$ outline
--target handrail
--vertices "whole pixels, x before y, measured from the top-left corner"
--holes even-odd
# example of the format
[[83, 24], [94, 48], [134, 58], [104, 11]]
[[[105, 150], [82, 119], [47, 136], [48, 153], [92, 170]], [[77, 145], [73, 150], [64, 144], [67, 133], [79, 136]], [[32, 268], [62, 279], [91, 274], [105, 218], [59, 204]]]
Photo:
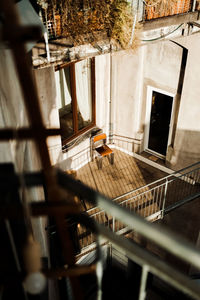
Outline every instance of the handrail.
[[[156, 185], [156, 184], [161, 182], [164, 181], [164, 182], [170, 178], [171, 177], [176, 177], [180, 179], [181, 177], [185, 176], [191, 172], [184, 173], [186, 174], [182, 174], [180, 173], [186, 170], [191, 169], [199, 165], [199, 168], [195, 168], [200, 170], [200, 162], [198, 162], [191, 165], [177, 171], [173, 172], [173, 173], [166, 176], [157, 180], [146, 185], [144, 185], [136, 189], [132, 190], [117, 197], [112, 200], [115, 201], [116, 201], [133, 193], [133, 192], [136, 193], [141, 190], [147, 188], [152, 185]], [[171, 179], [174, 180], [176, 179]]]
[[166, 229], [158, 224], [151, 224], [135, 213], [129, 211], [123, 207], [119, 206], [114, 202], [104, 196], [81, 183], [76, 181], [68, 175], [63, 173], [57, 170], [58, 181], [62, 187], [68, 190], [85, 199], [89, 202], [99, 207], [104, 210], [109, 214], [118, 219], [123, 223], [146, 238], [154, 242], [161, 247], [176, 256], [188, 263], [200, 268], [200, 254], [198, 250], [190, 242], [171, 231]]
[[[191, 279], [163, 261], [158, 257], [154, 255], [145, 249], [133, 242], [132, 242], [124, 237], [116, 234], [111, 231], [105, 227], [101, 225], [97, 224], [97, 228], [100, 235], [107, 239], [110, 243], [115, 245], [124, 252], [127, 257], [138, 264], [141, 265], [143, 270], [146, 269], [148, 275], [149, 271], [150, 272], [160, 278], [164, 281], [167, 282], [184, 293], [188, 294], [195, 299], [200, 299], [200, 287], [197, 283], [192, 281]], [[141, 278], [140, 288], [143, 284], [145, 291], [146, 282], [143, 281], [143, 278]], [[146, 299], [142, 296], [141, 292], [138, 299]]]

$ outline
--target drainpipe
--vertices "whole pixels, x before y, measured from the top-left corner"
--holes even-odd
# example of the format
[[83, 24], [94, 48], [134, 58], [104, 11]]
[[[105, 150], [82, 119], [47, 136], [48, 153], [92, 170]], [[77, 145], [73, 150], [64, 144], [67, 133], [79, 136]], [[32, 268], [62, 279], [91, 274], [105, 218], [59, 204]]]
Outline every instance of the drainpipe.
[[137, 19], [137, 15], [139, 4], [139, 0], [137, 2], [137, 7], [136, 11], [134, 8], [134, 4], [135, 0], [132, 0], [131, 7], [132, 5], [132, 13], [134, 14], [135, 11], [135, 14], [133, 22], [132, 29], [131, 38], [129, 44], [131, 46], [133, 41], [135, 29]]
[[48, 35], [46, 31], [44, 34], [44, 36], [45, 44], [47, 57], [47, 61], [50, 62], [50, 54], [48, 40]]
[[196, 8], [196, 0], [193, 0], [192, 12], [194, 12]]
[[[47, 61], [50, 62], [50, 54], [48, 40], [48, 33], [47, 18], [47, 13], [45, 8], [45, 17], [46, 27], [46, 31], [44, 33], [45, 47], [46, 49]], [[39, 14], [39, 16], [43, 24], [42, 13], [40, 9]]]
[[113, 122], [112, 113], [113, 115], [112, 108], [113, 110], [112, 101], [112, 86], [113, 88], [112, 81], [112, 73], [113, 69], [112, 62], [112, 45], [110, 45], [110, 91], [109, 108], [109, 143], [112, 144], [113, 144]]

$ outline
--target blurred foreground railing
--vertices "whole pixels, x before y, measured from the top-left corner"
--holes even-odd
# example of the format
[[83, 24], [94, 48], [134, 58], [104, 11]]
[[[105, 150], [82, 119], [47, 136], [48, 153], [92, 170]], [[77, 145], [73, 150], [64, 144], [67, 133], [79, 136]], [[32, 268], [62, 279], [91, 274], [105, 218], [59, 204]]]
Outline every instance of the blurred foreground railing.
[[139, 300], [145, 299], [146, 284], [149, 273], [152, 273], [171, 285], [196, 299], [200, 299], [200, 287], [188, 277], [183, 274], [146, 250], [128, 239], [111, 231], [108, 227], [112, 228], [113, 224], [111, 221], [109, 216], [113, 217], [131, 230], [133, 230], [139, 234], [144, 238], [153, 242], [158, 246], [180, 259], [184, 262], [192, 265], [199, 269], [200, 269], [200, 254], [197, 248], [183, 238], [173, 232], [169, 231], [157, 224], [153, 224], [147, 221], [140, 216], [129, 210], [106, 198], [106, 197], [76, 181], [64, 174], [59, 172], [58, 175], [58, 182], [65, 188], [88, 201], [91, 204], [95, 205], [101, 209], [103, 214], [107, 221], [104, 225], [96, 224], [98, 235], [101, 239], [101, 244], [108, 242], [115, 245], [129, 258], [138, 264], [142, 266], [142, 271]]

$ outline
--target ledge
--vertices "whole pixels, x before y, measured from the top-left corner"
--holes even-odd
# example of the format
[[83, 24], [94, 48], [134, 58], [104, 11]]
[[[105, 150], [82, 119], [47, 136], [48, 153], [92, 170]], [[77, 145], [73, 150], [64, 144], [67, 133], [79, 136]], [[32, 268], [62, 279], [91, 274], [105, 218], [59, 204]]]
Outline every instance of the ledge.
[[62, 146], [62, 152], [65, 153], [69, 150], [78, 145], [85, 140], [92, 137], [94, 135], [98, 133], [100, 133], [101, 129], [95, 126], [94, 127], [83, 133], [79, 136], [75, 138], [68, 143]]

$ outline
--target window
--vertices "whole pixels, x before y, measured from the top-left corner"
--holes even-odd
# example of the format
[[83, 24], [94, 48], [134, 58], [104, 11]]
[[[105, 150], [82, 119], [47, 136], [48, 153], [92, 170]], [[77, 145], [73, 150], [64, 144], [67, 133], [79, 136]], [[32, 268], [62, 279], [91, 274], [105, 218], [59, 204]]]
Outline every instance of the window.
[[64, 144], [91, 128], [95, 125], [95, 60], [96, 59], [92, 58], [73, 63], [56, 71], [56, 78], [57, 94], [59, 105], [59, 113], [62, 143]]

